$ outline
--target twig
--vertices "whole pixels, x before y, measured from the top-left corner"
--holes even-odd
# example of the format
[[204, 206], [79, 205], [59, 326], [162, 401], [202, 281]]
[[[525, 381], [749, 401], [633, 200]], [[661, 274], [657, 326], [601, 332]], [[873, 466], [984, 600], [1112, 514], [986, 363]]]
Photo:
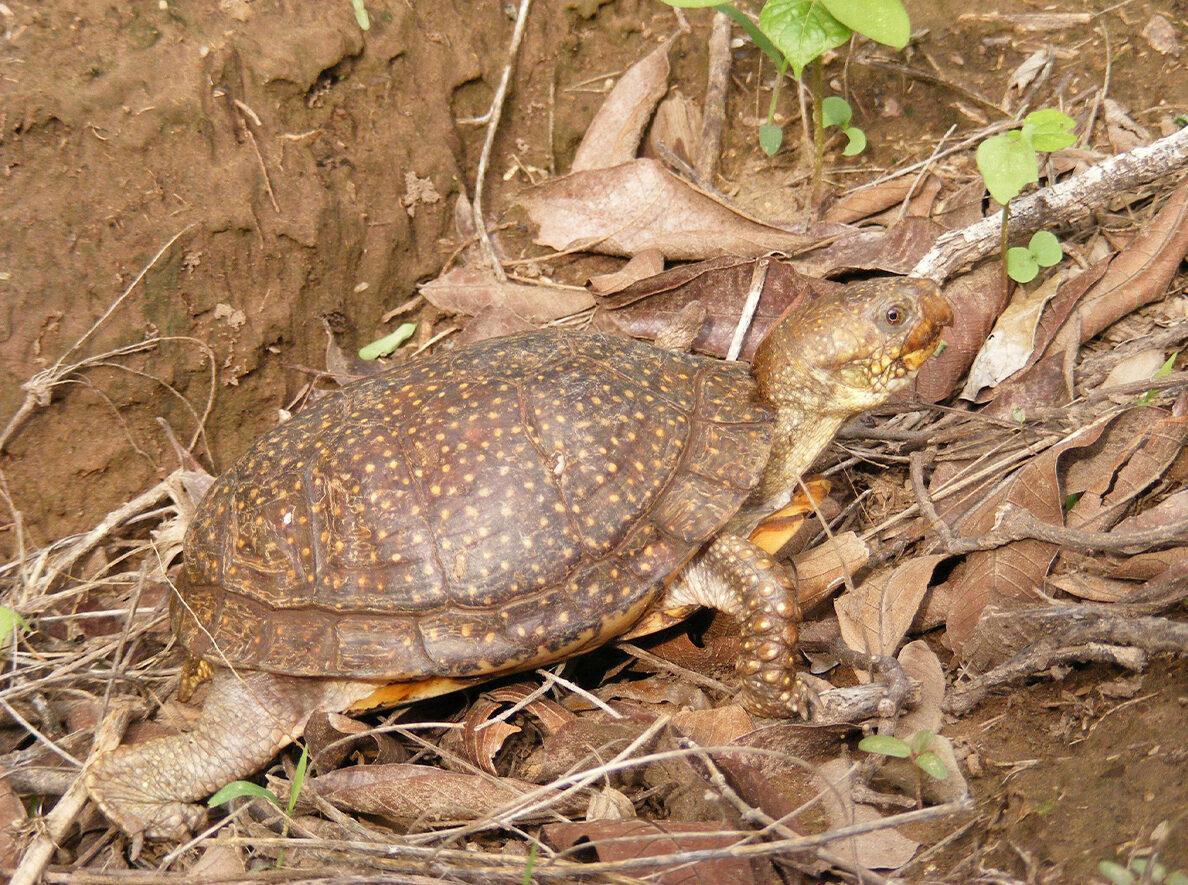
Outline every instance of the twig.
[[[1079, 175], [1011, 202], [1010, 235], [1020, 234], [1083, 215], [1107, 203], [1117, 195], [1175, 175], [1188, 165], [1188, 126], [1155, 142], [1109, 158]], [[943, 234], [912, 271], [912, 275], [943, 281], [957, 270], [989, 255], [997, 249], [1003, 214], [999, 212], [965, 228]]]
[[722, 12], [717, 12], [714, 16], [712, 29], [708, 45], [709, 55], [709, 69], [706, 94], [703, 110], [703, 123], [694, 161], [697, 181], [701, 185], [713, 185], [716, 177], [726, 110], [726, 96], [731, 70], [731, 54], [730, 49], [731, 19]]
[[522, 39], [528, 14], [533, 0], [521, 0], [508, 53], [508, 60], [504, 68], [499, 85], [493, 98], [488, 114], [486, 134], [478, 165], [472, 207], [476, 230], [482, 248], [495, 276], [500, 283], [506, 281], [506, 275], [496, 254], [487, 229], [482, 207], [485, 179], [496, 133], [502, 114], [512, 73]]
[[769, 258], [764, 257], [757, 260], [754, 266], [750, 285], [744, 305], [733, 335], [726, 357], [730, 361], [737, 360], [742, 348], [743, 342], [756, 310], [766, 282], [770, 262]]
[[996, 514], [996, 522], [991, 531], [974, 538], [952, 538], [942, 546], [947, 553], [958, 555], [1000, 547], [1021, 540], [1038, 540], [1063, 546], [1083, 553], [1108, 552], [1135, 554], [1154, 548], [1181, 544], [1188, 530], [1188, 516], [1153, 529], [1130, 531], [1090, 531], [1066, 528], [1039, 520], [1030, 511], [1013, 504], [1004, 504]]

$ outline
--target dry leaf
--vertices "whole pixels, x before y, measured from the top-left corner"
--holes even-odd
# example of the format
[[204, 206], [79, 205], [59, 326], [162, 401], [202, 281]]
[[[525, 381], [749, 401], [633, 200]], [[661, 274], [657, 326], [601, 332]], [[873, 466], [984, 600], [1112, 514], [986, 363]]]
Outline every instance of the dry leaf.
[[13, 788], [7, 771], [0, 766], [0, 867], [15, 868], [19, 862], [24, 843], [21, 834], [27, 822], [27, 816], [23, 805]]
[[935, 403], [947, 398], [962, 379], [985, 343], [988, 335], [1004, 306], [1004, 292], [1001, 282], [1001, 272], [994, 263], [985, 263], [969, 273], [961, 275], [944, 287], [943, 293], [958, 321], [944, 330], [945, 351], [925, 362], [916, 379], [916, 394], [925, 401]]
[[588, 289], [597, 296], [606, 296], [620, 292], [634, 284], [662, 273], [664, 269], [664, 256], [657, 250], [645, 250], [631, 258], [625, 265], [615, 272], [591, 277], [587, 285]]
[[[1048, 63], [1052, 56], [1051, 50], [1044, 48], [1035, 51], [1013, 71], [1007, 85], [1007, 98], [1012, 89], [1016, 89], [1021, 93], [1027, 89]], [[1005, 97], [1002, 104], [1006, 104]]]
[[896, 725], [896, 735], [904, 739], [921, 730], [928, 730], [938, 734], [941, 730], [942, 720], [941, 704], [943, 700], [946, 684], [944, 669], [938, 657], [924, 640], [917, 639], [905, 645], [899, 652], [898, 659], [906, 676], [920, 684], [920, 696], [915, 706], [902, 716]]
[[[1100, 387], [1107, 388], [1150, 380], [1162, 367], [1167, 357], [1162, 349], [1145, 349], [1125, 357], [1114, 365]], [[1120, 404], [1134, 401], [1134, 394], [1112, 396], [1111, 400]]]
[[[903, 865], [914, 855], [919, 843], [905, 836], [897, 829], [885, 828], [831, 843], [831, 850], [850, 858], [863, 867], [873, 869], [894, 869]], [[852, 800], [852, 765], [847, 759], [836, 758], [822, 764], [818, 769], [818, 780], [833, 787], [822, 791], [822, 803], [828, 816], [831, 829], [876, 821], [884, 816], [870, 806], [855, 804]]]
[[[660, 822], [638, 820], [624, 821], [601, 820], [581, 823], [550, 824], [544, 828], [544, 836], [556, 849], [565, 850], [581, 845], [594, 851], [598, 859], [603, 862], [656, 857], [688, 851], [719, 849], [725, 850], [745, 839], [734, 832], [721, 832], [732, 828], [710, 823], [696, 823], [671, 820]], [[648, 881], [665, 885], [751, 885], [779, 881], [769, 865], [739, 857], [726, 856], [699, 860], [696, 864], [680, 861], [669, 864], [660, 863], [638, 871], [646, 875]], [[754, 869], [768, 867], [767, 875], [757, 879]]]
[[1061, 284], [1067, 277], [1067, 271], [1058, 271], [1050, 276], [1040, 287], [1030, 292], [1018, 286], [1010, 303], [1002, 313], [971, 366], [967, 382], [960, 396], [964, 399], [974, 401], [985, 388], [992, 388], [1028, 364], [1035, 350], [1036, 332], [1044, 306], [1055, 296]]
[[648, 128], [647, 144], [644, 152], [645, 156], [662, 159], [665, 148], [692, 168], [701, 139], [702, 117], [700, 106], [676, 89], [662, 100], [658, 107], [652, 125]]
[[497, 280], [489, 269], [480, 267], [463, 267], [454, 269], [422, 286], [420, 291], [430, 303], [445, 313], [475, 315], [489, 307], [504, 308], [526, 323], [538, 325], [575, 314], [594, 306], [594, 298], [585, 291], [540, 285], [531, 285]]
[[1103, 105], [1108, 138], [1115, 153], [1125, 153], [1152, 141], [1152, 135], [1148, 130], [1132, 118], [1127, 108], [1112, 98], [1105, 98]]
[[670, 173], [656, 160], [638, 159], [610, 168], [573, 173], [527, 190], [519, 197], [540, 229], [535, 242], [558, 250], [581, 249], [629, 257], [647, 249], [657, 249], [671, 260], [695, 261], [716, 256], [756, 257], [774, 251], [801, 253], [819, 242], [821, 238], [778, 227], [746, 216]]
[[936, 564], [945, 558], [944, 554], [917, 557], [893, 569], [883, 569], [871, 575], [851, 592], [842, 593], [834, 603], [843, 640], [855, 651], [877, 655], [893, 655], [916, 616]]
[[733, 704], [709, 710], [682, 710], [672, 716], [672, 725], [694, 740], [698, 745], [708, 747], [728, 744], [754, 729], [754, 723], [750, 715], [739, 705]]
[[634, 64], [625, 72], [607, 97], [588, 128], [576, 152], [571, 171], [578, 172], [615, 166], [635, 158], [644, 129], [656, 106], [667, 90], [669, 71], [668, 51], [671, 44], [667, 41], [647, 56]]
[[915, 178], [905, 177], [885, 181], [873, 186], [860, 188], [846, 195], [832, 206], [825, 215], [826, 220], [839, 223], [852, 224], [899, 205], [912, 191], [915, 184]]

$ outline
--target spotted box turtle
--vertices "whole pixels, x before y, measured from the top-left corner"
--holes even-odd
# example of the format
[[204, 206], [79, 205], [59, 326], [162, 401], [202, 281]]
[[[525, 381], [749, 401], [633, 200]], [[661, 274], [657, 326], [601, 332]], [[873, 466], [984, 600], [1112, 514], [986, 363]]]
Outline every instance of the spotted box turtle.
[[172, 613], [172, 628], [182, 646], [214, 667], [212, 686], [195, 730], [115, 750], [96, 759], [86, 772], [88, 790], [106, 815], [134, 838], [182, 838], [205, 819], [199, 801], [228, 782], [252, 774], [301, 733], [311, 712], [406, 702], [573, 656], [633, 629], [650, 613], [707, 605], [729, 612], [741, 622], [740, 699], [750, 711], [763, 716], [795, 716], [805, 696], [792, 661], [799, 613], [792, 579], [745, 536], [756, 515], [773, 510], [846, 420], [900, 390], [934, 350], [952, 313], [932, 282], [896, 278], [852, 284], [779, 322], [760, 346], [752, 366], [666, 351], [625, 338], [560, 330], [524, 333], [434, 355], [345, 387], [264, 436], [209, 489], [188, 532]]

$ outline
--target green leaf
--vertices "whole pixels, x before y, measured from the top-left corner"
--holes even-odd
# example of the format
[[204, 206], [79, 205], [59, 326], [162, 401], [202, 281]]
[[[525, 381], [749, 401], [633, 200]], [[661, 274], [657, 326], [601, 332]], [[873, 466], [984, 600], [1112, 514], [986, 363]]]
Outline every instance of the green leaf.
[[1063, 252], [1058, 238], [1050, 232], [1041, 230], [1035, 233], [1029, 242], [1028, 248], [1040, 267], [1050, 267], [1059, 263], [1063, 257]]
[[928, 750], [932, 747], [935, 740], [935, 733], [927, 729], [921, 729], [911, 736], [908, 742], [913, 753], [919, 754]]
[[262, 798], [272, 802], [280, 809], [281, 804], [278, 798], [272, 791], [251, 782], [239, 780], [227, 784], [208, 799], [208, 806], [213, 808], [225, 804], [231, 800], [243, 797]]
[[843, 44], [850, 38], [852, 31], [833, 17], [821, 4], [812, 0], [767, 0], [760, 13], [759, 24], [760, 28], [790, 63], [797, 78], [801, 76], [805, 66], [825, 52]]
[[352, 4], [357, 23], [362, 30], [367, 31], [370, 27], [369, 17], [364, 5], [364, 0], [352, 0]]
[[1026, 283], [1032, 281], [1038, 275], [1039, 267], [1034, 257], [1029, 250], [1023, 247], [1013, 247], [1008, 250], [1007, 257], [1007, 273], [1010, 278], [1020, 283]]
[[1171, 873], [1167, 880], [1166, 885], [1188, 885], [1188, 874], [1177, 870]]
[[538, 847], [537, 843], [533, 843], [530, 848], [526, 863], [524, 875], [522, 879], [521, 885], [531, 885], [532, 874], [537, 856]]
[[1076, 136], [1071, 132], [1075, 125], [1074, 120], [1058, 110], [1049, 108], [1032, 112], [1025, 118], [1021, 133], [1024, 140], [1029, 142], [1035, 150], [1049, 152], [1069, 146], [1076, 142]]
[[1100, 875], [1113, 885], [1134, 885], [1136, 878], [1128, 869], [1112, 861], [1101, 861], [1098, 865], [1097, 870]]
[[929, 751], [917, 755], [913, 761], [917, 767], [936, 780], [945, 780], [949, 777], [949, 772], [943, 761], [936, 753]]
[[751, 18], [740, 10], [729, 5], [724, 4], [716, 7], [717, 11], [721, 12], [729, 17], [744, 30], [760, 50], [768, 56], [776, 66], [781, 68], [787, 64], [782, 54], [761, 30]]
[[13, 638], [14, 632], [26, 632], [31, 629], [27, 621], [15, 610], [6, 606], [0, 606], [0, 649], [6, 648]]
[[865, 752], [899, 758], [907, 758], [912, 754], [908, 743], [896, 737], [881, 735], [870, 735], [860, 741], [858, 748]]
[[360, 359], [370, 361], [390, 354], [394, 351], [416, 331], [416, 323], [404, 323], [391, 334], [360, 348], [358, 354]]
[[1152, 379], [1158, 379], [1166, 377], [1170, 374], [1180, 353], [1178, 350], [1172, 354], [1159, 369], [1153, 374]]
[[1005, 205], [1027, 185], [1038, 181], [1038, 165], [1034, 150], [1022, 140], [1017, 131], [988, 138], [979, 145], [976, 154], [976, 162], [990, 193], [1000, 204]]
[[852, 30], [880, 43], [902, 50], [909, 40], [911, 31], [908, 13], [900, 0], [822, 0], [825, 6], [837, 20]]
[[835, 125], [844, 129], [852, 119], [852, 109], [848, 102], [837, 96], [828, 96], [822, 100], [822, 125], [826, 127]]
[[774, 156], [779, 150], [782, 145], [784, 133], [781, 127], [773, 124], [763, 124], [759, 126], [758, 135], [759, 142], [761, 147], [768, 156]]
[[288, 816], [292, 816], [295, 808], [306, 777], [308, 767], [309, 757], [308, 748], [304, 746], [295, 770], [290, 789], [290, 793], [287, 810]]
[[862, 152], [867, 147], [867, 139], [863, 130], [857, 127], [848, 127], [842, 130], [848, 139], [847, 147], [842, 151], [844, 156], [853, 156]]

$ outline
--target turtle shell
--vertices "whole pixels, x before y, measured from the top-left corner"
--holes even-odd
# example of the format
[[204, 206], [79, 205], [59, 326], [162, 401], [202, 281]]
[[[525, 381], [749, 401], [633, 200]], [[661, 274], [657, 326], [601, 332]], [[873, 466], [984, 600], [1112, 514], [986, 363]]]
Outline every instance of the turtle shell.
[[620, 337], [554, 330], [510, 336], [421, 360], [345, 387], [261, 438], [211, 487], [188, 532], [172, 627], [187, 649], [212, 661], [284, 674], [394, 681], [489, 675], [546, 663], [603, 642], [631, 627], [663, 591], [664, 583], [735, 513], [759, 477], [771, 446], [772, 420], [745, 365], [673, 353]]

